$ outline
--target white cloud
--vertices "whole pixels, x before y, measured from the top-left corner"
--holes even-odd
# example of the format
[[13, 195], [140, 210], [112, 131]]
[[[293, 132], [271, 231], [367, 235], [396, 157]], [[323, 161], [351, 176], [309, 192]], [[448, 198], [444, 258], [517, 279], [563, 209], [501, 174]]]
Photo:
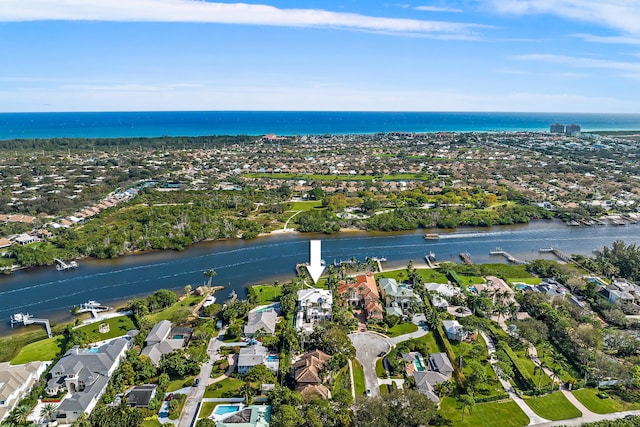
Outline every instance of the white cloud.
[[575, 37], [580, 38], [586, 41], [598, 43], [619, 44], [640, 45], [640, 37], [620, 36], [599, 36], [588, 34], [580, 33], [572, 35]]
[[475, 37], [477, 30], [488, 27], [478, 24], [367, 16], [359, 14], [338, 12], [316, 9], [282, 9], [268, 5], [236, 3], [221, 3], [191, 0], [0, 0], [0, 22], [10, 22], [50, 20], [139, 22], [179, 22], [233, 24], [297, 27], [337, 28], [393, 34], [404, 34], [409, 33], [467, 39]]
[[432, 6], [417, 6], [412, 9], [419, 11], [434, 12], [462, 13], [463, 11], [464, 10], [457, 8], [444, 7]]
[[548, 54], [527, 54], [514, 56], [515, 60], [543, 62], [568, 65], [580, 68], [584, 68], [609, 69], [624, 72], [623, 76], [628, 77], [636, 73], [640, 74], [640, 63], [636, 62], [619, 61], [602, 59], [598, 59], [579, 57], [567, 56]]
[[629, 35], [640, 35], [640, 2], [636, 0], [487, 0], [490, 8], [500, 13], [521, 15], [534, 14], [551, 14], [569, 20], [578, 20], [612, 28]]

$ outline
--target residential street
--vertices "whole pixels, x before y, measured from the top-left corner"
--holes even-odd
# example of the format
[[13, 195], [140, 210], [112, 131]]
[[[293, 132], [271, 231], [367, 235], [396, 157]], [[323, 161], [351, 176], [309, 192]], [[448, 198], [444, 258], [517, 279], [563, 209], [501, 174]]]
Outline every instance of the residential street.
[[375, 366], [378, 355], [382, 352], [387, 352], [391, 349], [391, 345], [388, 339], [382, 335], [370, 332], [351, 333], [349, 336], [356, 350], [356, 359], [359, 361], [363, 368], [365, 379], [365, 387], [371, 391], [372, 396], [379, 396], [379, 385], [375, 370]]
[[207, 352], [209, 356], [209, 360], [202, 365], [201, 372], [196, 378], [200, 379], [200, 383], [198, 387], [193, 386], [188, 396], [178, 422], [178, 427], [191, 427], [193, 421], [197, 414], [198, 403], [202, 401], [207, 384], [208, 385], [213, 365], [218, 358], [218, 352], [222, 343], [222, 337], [226, 334], [226, 329], [222, 328], [219, 332], [218, 336], [210, 340]]

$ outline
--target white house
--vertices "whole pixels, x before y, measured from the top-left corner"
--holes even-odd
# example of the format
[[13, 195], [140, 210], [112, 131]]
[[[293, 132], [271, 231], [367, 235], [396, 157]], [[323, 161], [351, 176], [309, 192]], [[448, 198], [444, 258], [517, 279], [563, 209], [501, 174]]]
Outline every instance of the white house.
[[313, 288], [298, 291], [298, 312], [296, 318], [296, 328], [307, 332], [311, 332], [316, 322], [330, 319], [332, 314], [332, 293], [328, 290]]
[[457, 320], [443, 320], [443, 327], [447, 335], [448, 339], [456, 341], [461, 341], [467, 337], [467, 333]]
[[20, 365], [10, 365], [9, 362], [0, 363], [0, 423], [15, 406], [19, 400], [25, 396], [46, 368], [46, 364], [42, 362], [32, 362]]

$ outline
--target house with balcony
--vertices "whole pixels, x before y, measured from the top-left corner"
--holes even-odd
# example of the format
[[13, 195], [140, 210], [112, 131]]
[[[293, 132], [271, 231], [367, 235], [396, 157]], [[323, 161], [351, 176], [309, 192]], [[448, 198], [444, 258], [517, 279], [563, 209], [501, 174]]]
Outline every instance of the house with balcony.
[[0, 423], [14, 408], [19, 401], [29, 392], [31, 388], [46, 368], [46, 364], [42, 362], [31, 362], [26, 364], [16, 365], [12, 365], [8, 362], [0, 363]]
[[296, 329], [301, 330], [307, 333], [312, 332], [315, 324], [323, 320], [331, 320], [333, 299], [331, 291], [322, 289], [312, 288], [308, 288], [297, 291], [298, 299], [296, 321]]
[[340, 298], [340, 302], [344, 305], [348, 305], [357, 309], [362, 309], [365, 315], [367, 321], [374, 319], [379, 320], [383, 319], [384, 310], [380, 302], [380, 296], [378, 291], [373, 273], [367, 272], [368, 273], [356, 276], [355, 281], [340, 281], [337, 292]]
[[70, 424], [82, 414], [91, 412], [104, 392], [110, 378], [126, 355], [126, 351], [130, 348], [130, 342], [122, 337], [98, 348], [82, 349], [76, 346], [69, 350], [51, 369], [51, 379], [47, 382], [46, 392], [50, 395], [55, 395], [63, 391], [69, 392], [69, 397], [61, 402], [57, 409], [57, 423], [62, 424]]
[[408, 313], [413, 306], [418, 306], [422, 304], [422, 300], [413, 290], [410, 285], [402, 283], [398, 284], [394, 278], [382, 278], [379, 280], [380, 290], [381, 290], [380, 294], [385, 303], [387, 314], [397, 314], [397, 308], [399, 308], [403, 314]]

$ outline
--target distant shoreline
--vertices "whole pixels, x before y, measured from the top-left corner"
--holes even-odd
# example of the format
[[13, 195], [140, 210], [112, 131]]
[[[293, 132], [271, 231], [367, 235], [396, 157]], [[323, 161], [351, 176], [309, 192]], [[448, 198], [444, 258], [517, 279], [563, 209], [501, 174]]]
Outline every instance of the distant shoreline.
[[547, 132], [552, 123], [579, 123], [584, 132], [635, 131], [640, 128], [640, 114], [584, 113], [498, 112], [382, 112], [352, 111], [195, 111], [115, 112], [76, 112], [0, 113], [0, 140], [75, 138], [102, 139], [216, 136], [257, 136], [269, 134], [288, 136], [311, 135], [369, 135], [381, 132], [433, 133], [438, 132]]

